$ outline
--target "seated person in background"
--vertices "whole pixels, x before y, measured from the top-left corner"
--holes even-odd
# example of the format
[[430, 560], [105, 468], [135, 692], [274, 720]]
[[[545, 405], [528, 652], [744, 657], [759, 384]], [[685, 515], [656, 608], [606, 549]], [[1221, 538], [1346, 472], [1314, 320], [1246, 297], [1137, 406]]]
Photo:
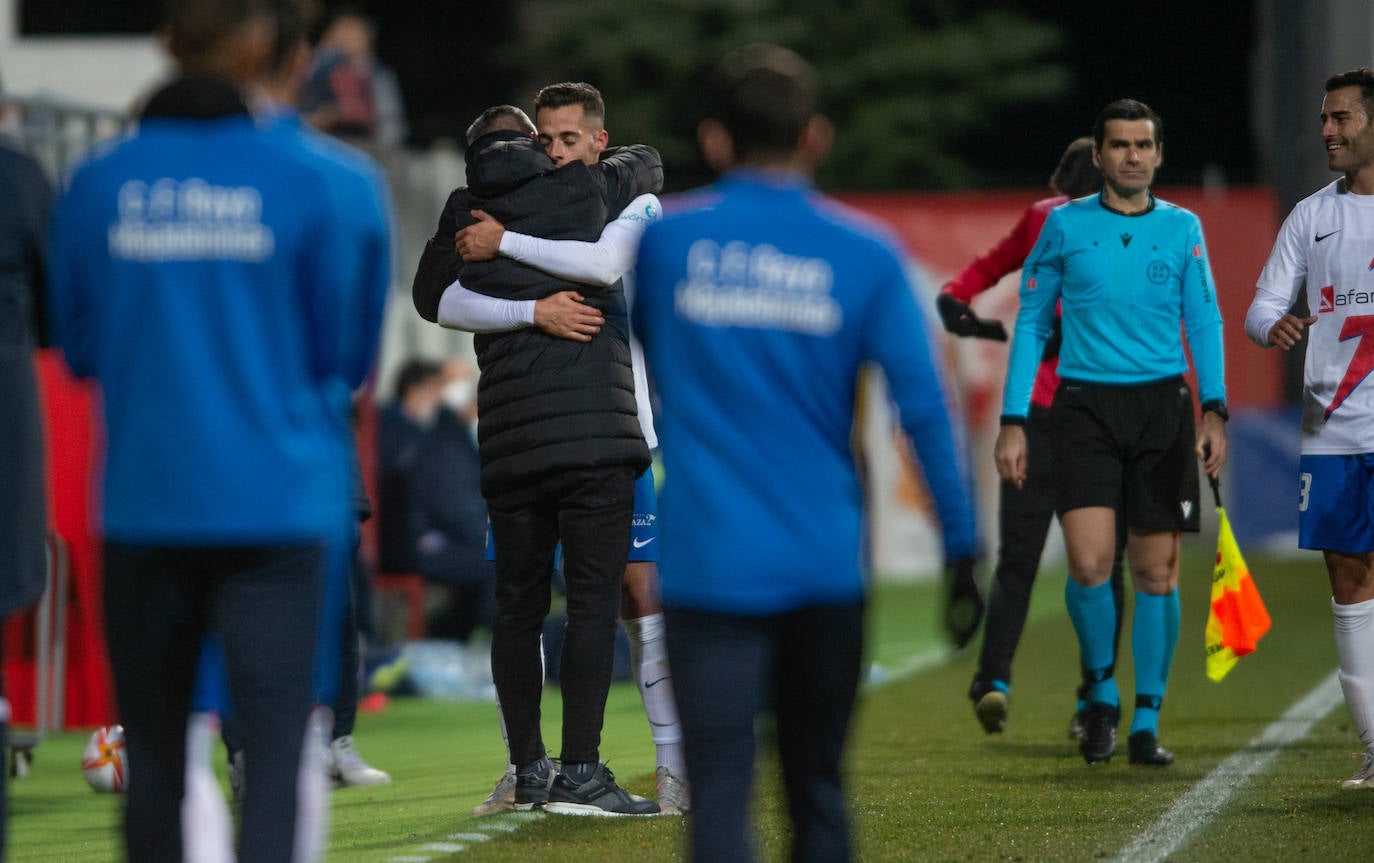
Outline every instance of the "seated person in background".
[[437, 420], [442, 404], [442, 368], [436, 363], [422, 358], [412, 358], [404, 363], [397, 375], [394, 399], [378, 411], [378, 477], [378, 571], [384, 573], [410, 573], [419, 570], [409, 485], [413, 469], [424, 447], [430, 430]]
[[476, 370], [463, 360], [453, 359], [443, 364], [441, 408], [408, 473], [412, 530], [416, 540], [417, 571], [434, 586], [449, 594], [443, 607], [429, 617], [428, 629], [432, 637], [451, 638], [466, 642], [476, 627], [489, 629], [495, 614], [494, 566], [486, 557], [487, 508], [479, 487], [480, 464], [476, 440]]

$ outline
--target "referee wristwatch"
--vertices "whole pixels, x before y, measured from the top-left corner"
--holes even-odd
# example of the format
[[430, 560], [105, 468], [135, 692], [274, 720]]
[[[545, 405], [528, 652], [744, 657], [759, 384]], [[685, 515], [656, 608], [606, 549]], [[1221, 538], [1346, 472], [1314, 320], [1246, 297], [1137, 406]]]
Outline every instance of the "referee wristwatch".
[[1202, 412], [1216, 414], [1224, 423], [1230, 419], [1226, 403], [1222, 400], [1210, 400], [1202, 404]]

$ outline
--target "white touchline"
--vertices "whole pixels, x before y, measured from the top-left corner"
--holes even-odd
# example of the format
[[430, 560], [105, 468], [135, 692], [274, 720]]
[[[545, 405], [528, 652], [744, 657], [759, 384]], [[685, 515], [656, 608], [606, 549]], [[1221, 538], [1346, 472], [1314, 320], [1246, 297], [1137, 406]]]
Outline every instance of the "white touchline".
[[[906, 657], [896, 662], [889, 668], [881, 668], [881, 675], [865, 682], [862, 687], [865, 692], [908, 678], [948, 660], [952, 655], [951, 649], [944, 647], [935, 647]], [[524, 823], [544, 817], [543, 813], [533, 812], [508, 812], [498, 816], [490, 816], [482, 821], [479, 828], [487, 834], [460, 833], [450, 834], [448, 840], [482, 841], [491, 838], [490, 834], [495, 832], [508, 833], [518, 830]], [[386, 858], [386, 863], [422, 863], [432, 858], [419, 856], [399, 856]], [[451, 849], [441, 847], [442, 843], [430, 843], [419, 847], [421, 851], [446, 851]], [[462, 846], [452, 846], [452, 854], [462, 853]]]
[[1143, 832], [1114, 859], [1113, 863], [1160, 863], [1180, 847], [1195, 832], [1206, 824], [1251, 777], [1267, 768], [1283, 748], [1305, 737], [1315, 723], [1324, 718], [1343, 701], [1337, 672], [1333, 672], [1243, 748], [1230, 756], [1195, 786], [1176, 801], [1160, 819]]

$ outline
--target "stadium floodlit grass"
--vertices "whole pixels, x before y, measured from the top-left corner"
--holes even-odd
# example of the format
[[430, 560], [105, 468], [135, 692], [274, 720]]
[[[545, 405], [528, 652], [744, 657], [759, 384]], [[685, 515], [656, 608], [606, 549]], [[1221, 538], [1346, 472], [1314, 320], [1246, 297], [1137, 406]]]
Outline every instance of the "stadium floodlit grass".
[[[865, 861], [1048, 861], [1114, 859], [1188, 791], [1332, 674], [1336, 666], [1325, 574], [1317, 555], [1281, 561], [1252, 555], [1250, 564], [1273, 617], [1273, 630], [1221, 685], [1204, 678], [1202, 641], [1211, 566], [1211, 546], [1201, 537], [1184, 545], [1182, 633], [1161, 725], [1161, 741], [1179, 755], [1172, 768], [1128, 767], [1125, 753], [1126, 711], [1119, 754], [1108, 764], [1085, 765], [1066, 733], [1077, 676], [1077, 646], [1062, 605], [1063, 571], [1043, 574], [1016, 666], [1007, 732], [984, 735], [965, 695], [976, 656], [941, 654], [933, 586], [882, 584], [870, 605], [871, 681], [859, 707], [849, 760], [858, 859]], [[506, 814], [473, 820], [466, 812], [486, 795], [505, 764], [493, 706], [397, 698], [385, 712], [359, 719], [359, 750], [396, 779], [389, 787], [342, 789], [333, 793], [331, 861], [521, 861], [533, 859], [595, 859], [600, 863], [683, 859], [681, 819], [602, 819]], [[1341, 703], [1255, 775], [1167, 859], [1173, 861], [1365, 860], [1374, 839], [1374, 795], [1338, 787], [1359, 766], [1359, 745]], [[117, 860], [118, 798], [89, 791], [77, 765], [86, 734], [52, 735], [39, 746], [31, 777], [11, 783], [10, 860], [68, 862]], [[633, 686], [616, 684], [608, 706], [603, 752], [624, 784], [640, 794], [652, 793], [653, 746]], [[773, 766], [764, 761], [756, 812], [763, 860], [785, 859], [787, 843]], [[560, 704], [552, 688], [545, 697], [545, 727], [555, 752]], [[1132, 682], [1128, 639], [1118, 673], [1127, 704]]]

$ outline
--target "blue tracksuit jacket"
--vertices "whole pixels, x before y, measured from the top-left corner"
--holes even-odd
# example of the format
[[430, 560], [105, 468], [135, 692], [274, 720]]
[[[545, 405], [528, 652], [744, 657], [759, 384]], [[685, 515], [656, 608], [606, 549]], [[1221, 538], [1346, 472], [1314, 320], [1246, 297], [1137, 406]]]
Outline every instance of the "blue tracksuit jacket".
[[937, 508], [947, 556], [970, 554], [976, 545], [970, 491], [953, 438], [946, 401], [923, 319], [893, 243], [884, 233], [795, 179], [737, 170], [700, 194], [692, 207], [648, 228], [639, 250], [633, 321], [663, 404], [657, 422], [664, 444], [660, 571], [665, 604], [741, 614], [773, 614], [808, 605], [857, 601], [864, 592], [863, 495], [851, 444], [859, 371], [870, 362], [884, 371], [906, 432], [913, 441]]

